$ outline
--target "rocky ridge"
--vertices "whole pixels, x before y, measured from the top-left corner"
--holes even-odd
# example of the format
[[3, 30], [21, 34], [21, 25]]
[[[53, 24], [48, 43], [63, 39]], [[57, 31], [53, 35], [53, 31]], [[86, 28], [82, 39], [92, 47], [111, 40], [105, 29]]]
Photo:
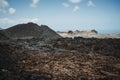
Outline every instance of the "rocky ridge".
[[47, 39], [45, 40], [50, 39], [54, 39], [61, 38], [61, 36], [59, 35], [54, 31], [47, 26], [46, 25], [42, 25], [40, 26], [34, 23], [30, 23], [32, 22], [25, 24], [19, 24], [14, 26], [7, 29], [2, 30], [5, 34], [6, 35], [11, 38], [14, 39], [29, 39], [34, 38]]

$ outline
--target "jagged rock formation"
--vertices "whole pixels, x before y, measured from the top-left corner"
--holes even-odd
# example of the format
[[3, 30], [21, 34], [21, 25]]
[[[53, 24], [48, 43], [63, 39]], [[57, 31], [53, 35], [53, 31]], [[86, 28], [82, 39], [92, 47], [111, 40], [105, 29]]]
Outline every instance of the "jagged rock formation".
[[34, 23], [31, 23], [31, 22], [27, 24], [19, 24], [4, 30], [3, 30], [5, 34], [9, 36], [10, 38], [15, 39], [29, 39], [34, 38], [49, 39], [54, 39], [61, 38], [61, 36], [60, 36], [54, 31], [47, 26], [46, 25], [42, 25], [40, 26]]

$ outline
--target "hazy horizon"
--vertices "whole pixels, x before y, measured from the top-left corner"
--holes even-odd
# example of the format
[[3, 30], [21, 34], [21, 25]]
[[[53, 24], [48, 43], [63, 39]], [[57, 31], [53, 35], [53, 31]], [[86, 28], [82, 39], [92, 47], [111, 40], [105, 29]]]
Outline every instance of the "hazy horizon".
[[56, 31], [60, 31], [77, 30], [89, 30], [94, 29], [98, 31], [100, 33], [112, 34], [113, 33], [119, 34], [120, 32], [120, 0], [80, 0], [0, 0], [0, 28], [4, 28], [3, 29], [14, 26], [14, 25], [24, 23], [32, 22], [36, 23], [40, 25], [43, 24], [43, 25], [47, 25], [51, 28]]

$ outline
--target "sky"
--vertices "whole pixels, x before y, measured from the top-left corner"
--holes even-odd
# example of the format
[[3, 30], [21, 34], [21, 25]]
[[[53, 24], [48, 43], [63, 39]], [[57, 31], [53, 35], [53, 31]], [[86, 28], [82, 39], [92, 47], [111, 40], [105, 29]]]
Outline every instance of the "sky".
[[98, 31], [100, 33], [120, 33], [120, 0], [0, 0], [0, 28], [6, 29], [17, 24], [32, 22], [36, 23], [40, 25], [47, 25], [51, 28], [56, 31], [60, 31], [77, 30], [89, 30], [94, 29]]

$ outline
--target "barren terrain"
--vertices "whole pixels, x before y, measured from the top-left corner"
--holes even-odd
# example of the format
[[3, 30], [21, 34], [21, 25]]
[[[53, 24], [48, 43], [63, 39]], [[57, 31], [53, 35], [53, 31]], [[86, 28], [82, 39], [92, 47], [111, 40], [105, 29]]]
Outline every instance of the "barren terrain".
[[[80, 37], [68, 38], [63, 38], [54, 31], [52, 30], [47, 26], [40, 26], [36, 24], [32, 23], [27, 23], [29, 24], [20, 24], [7, 29], [3, 30], [0, 31], [0, 80], [120, 80], [120, 39], [118, 38], [84, 38]], [[93, 30], [92, 33], [97, 34], [97, 32]]]
[[120, 78], [120, 58], [119, 54], [120, 50], [116, 47], [119, 47], [120, 41], [119, 39], [101, 39], [103, 40], [95, 39], [91, 39], [77, 38], [76, 40], [72, 40], [67, 38], [63, 39], [61, 39], [53, 40], [48, 42], [40, 41], [39, 39], [21, 40], [21, 39], [13, 41], [5, 41], [0, 43], [0, 63], [3, 65], [0, 65], [0, 70], [1, 68], [0, 75], [1, 75], [0, 80], [119, 80]]

